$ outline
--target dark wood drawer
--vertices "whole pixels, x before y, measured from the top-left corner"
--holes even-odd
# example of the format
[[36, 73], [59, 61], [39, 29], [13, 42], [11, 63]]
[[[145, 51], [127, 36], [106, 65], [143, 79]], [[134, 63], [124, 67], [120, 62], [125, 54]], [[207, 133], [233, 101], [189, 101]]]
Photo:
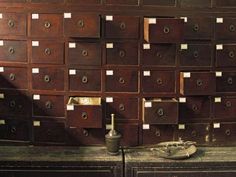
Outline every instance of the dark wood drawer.
[[148, 70], [142, 72], [142, 91], [145, 93], [175, 93], [176, 91], [176, 84], [175, 73], [174, 71], [170, 71], [152, 70], [150, 71]]
[[106, 43], [106, 64], [109, 65], [138, 65], [138, 46], [137, 42], [115, 42], [113, 43]]
[[[16, 35], [25, 36], [26, 34], [26, 23], [27, 25], [26, 18], [26, 14], [20, 13], [4, 13], [3, 12], [2, 17], [0, 20], [0, 35]], [[22, 2], [20, 1], [18, 0], [18, 2]], [[0, 2], [4, 2], [2, 1], [0, 1]], [[12, 0], [11, 2], [13, 2]]]
[[100, 38], [100, 17], [99, 15], [87, 14], [69, 13], [64, 13], [64, 35], [70, 37], [92, 38]]
[[126, 98], [116, 97], [106, 97], [106, 118], [110, 118], [111, 116], [111, 114], [115, 114], [116, 120], [122, 121], [131, 120], [138, 120], [139, 116], [139, 102], [138, 98], [134, 98], [130, 97]]
[[117, 69], [113, 70], [106, 70], [105, 73], [106, 74], [105, 89], [106, 92], [138, 92], [138, 87], [139, 83], [138, 78], [138, 70], [134, 69]]
[[139, 1], [140, 0], [105, 0], [105, 2], [104, 0], [105, 4], [114, 5], [112, 4], [117, 5], [138, 5]]
[[25, 41], [19, 41], [7, 40], [3, 40], [5, 41], [0, 41], [0, 61], [5, 62], [26, 62], [28, 61], [27, 50], [27, 42]]
[[236, 45], [234, 44], [220, 44], [216, 45], [216, 66], [219, 67], [232, 67], [236, 66]]
[[233, 8], [231, 7], [236, 7], [236, 1], [232, 0], [215, 0], [216, 6], [217, 7], [228, 7]]
[[27, 68], [13, 67], [0, 67], [0, 88], [7, 89], [27, 89], [28, 87], [28, 85]]
[[198, 97], [181, 97], [179, 100], [179, 114], [180, 122], [183, 123], [187, 123], [195, 121], [199, 122], [203, 120], [210, 119], [211, 103], [210, 98], [208, 97], [196, 96]]
[[81, 0], [67, 0], [68, 3], [79, 4], [88, 5], [97, 4], [101, 4], [101, 0], [85, 0], [87, 1]]
[[105, 37], [108, 38], [118, 38], [133, 39], [137, 39], [139, 36], [139, 17], [135, 16], [114, 16], [108, 15], [106, 16], [105, 17]]
[[64, 64], [64, 43], [55, 41], [44, 41], [40, 40], [42, 41], [31, 41], [32, 45], [31, 52], [32, 50], [31, 61], [32, 63], [41, 64]]
[[145, 66], [175, 66], [176, 62], [176, 45], [174, 44], [143, 44], [142, 49], [143, 49], [142, 51], [141, 64]]
[[92, 70], [84, 69], [70, 69], [69, 72], [69, 90], [74, 91], [93, 91], [97, 92], [101, 91], [101, 70], [96, 69]]
[[31, 37], [58, 37], [62, 36], [62, 16], [63, 18], [62, 14], [39, 14], [33, 13], [31, 14], [30, 33]]
[[177, 43], [183, 41], [183, 37], [184, 21], [183, 19], [169, 18], [157, 18], [153, 17], [155, 18], [144, 18], [144, 38], [147, 42], [152, 43]]
[[216, 78], [216, 92], [236, 92], [236, 72], [232, 71], [233, 72], [229, 71], [224, 71], [226, 72], [218, 72], [222, 74], [220, 76]]
[[40, 95], [34, 94], [33, 97], [32, 108], [33, 106], [33, 116], [36, 117], [63, 117], [65, 116], [64, 96], [52, 95]]
[[181, 72], [180, 75], [180, 93], [184, 95], [212, 95], [215, 93], [216, 87], [216, 76], [215, 72]]
[[216, 32], [215, 36], [217, 40], [228, 40], [233, 41], [231, 40], [236, 40], [236, 18], [216, 18], [215, 34]]
[[175, 6], [176, 4], [176, 0], [143, 0], [143, 5], [151, 5], [154, 6], [152, 5], [159, 6]]
[[212, 4], [212, 0], [181, 0], [180, 2], [180, 6], [183, 7], [188, 7], [195, 8], [193, 7], [203, 8], [210, 7], [212, 6], [211, 2]]
[[1, 121], [0, 128], [0, 139], [3, 140], [20, 141], [29, 141], [29, 130], [30, 132], [29, 123], [26, 121], [24, 121], [12, 119], [1, 119], [0, 117], [0, 123]]
[[31, 101], [27, 94], [27, 92], [19, 91], [0, 91], [0, 115], [5, 116], [16, 116], [25, 118], [26, 117], [30, 116], [31, 105]]
[[213, 37], [214, 31], [214, 27], [213, 18], [199, 17], [186, 17], [187, 22], [184, 23], [184, 37], [185, 39], [200, 40], [211, 40]]
[[37, 90], [46, 90], [63, 91], [64, 89], [64, 70], [63, 68], [49, 67], [48, 68], [44, 67], [45, 68], [39, 67], [41, 68], [32, 68], [32, 79], [31, 83], [32, 85], [32, 89]]
[[208, 67], [206, 66], [210, 67], [212, 63], [212, 46], [209, 44], [181, 44], [180, 47], [180, 64], [181, 66], [185, 66]]
[[67, 53], [68, 59], [68, 63], [71, 64], [77, 64], [81, 66], [83, 65], [87, 66], [101, 66], [101, 57], [102, 59], [101, 48], [100, 43], [96, 42], [69, 42], [68, 47], [68, 55]]

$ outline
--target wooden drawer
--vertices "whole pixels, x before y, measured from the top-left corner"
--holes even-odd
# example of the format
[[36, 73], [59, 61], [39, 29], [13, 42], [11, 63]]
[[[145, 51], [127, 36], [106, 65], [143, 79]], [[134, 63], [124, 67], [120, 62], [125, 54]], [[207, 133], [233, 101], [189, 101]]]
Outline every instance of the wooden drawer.
[[180, 75], [180, 93], [183, 95], [211, 95], [215, 93], [216, 87], [215, 85], [216, 81], [216, 76], [215, 72], [181, 72]]
[[25, 41], [20, 41], [6, 40], [2, 40], [1, 42], [0, 40], [1, 45], [0, 46], [0, 61], [5, 62], [26, 62], [28, 61], [27, 50], [27, 42]]
[[95, 97], [71, 97], [67, 105], [67, 125], [74, 128], [102, 128], [102, 107], [101, 98]]
[[217, 40], [232, 40], [230, 41], [234, 40], [235, 42], [236, 38], [236, 18], [216, 18], [215, 34], [216, 32], [215, 36]]
[[32, 113], [34, 117], [63, 117], [65, 116], [64, 96], [52, 95], [40, 95], [34, 94], [33, 97], [32, 107], [33, 109], [33, 113]]
[[173, 139], [174, 134], [174, 130], [173, 126], [169, 125], [150, 125], [146, 124], [148, 125], [143, 125], [142, 136], [142, 141], [144, 145], [147, 144], [156, 144], [165, 141], [172, 141]]
[[4, 140], [19, 141], [29, 141], [29, 130], [30, 132], [29, 123], [26, 121], [24, 121], [12, 119], [1, 119], [0, 117], [0, 140]]
[[212, 7], [212, 0], [181, 0], [180, 2], [180, 6], [183, 7], [188, 7], [195, 8], [193, 7], [202, 8]]
[[34, 120], [33, 123], [33, 130], [34, 142], [37, 143], [65, 143], [66, 139], [66, 136], [65, 125], [63, 122], [55, 121], [48, 121]]
[[55, 41], [44, 41], [40, 40], [42, 41], [31, 41], [32, 45], [31, 52], [32, 50], [31, 58], [31, 62], [37, 64], [64, 64], [64, 43]]
[[216, 66], [219, 67], [235, 67], [236, 65], [236, 45], [234, 44], [223, 44], [225, 45], [219, 44], [221, 45], [216, 45]]
[[236, 7], [236, 1], [232, 0], [215, 0], [216, 7], [228, 7], [233, 8], [231, 7]]
[[216, 78], [216, 92], [236, 92], [236, 72], [232, 71], [227, 71], [223, 72], [218, 72], [222, 74], [220, 76]]
[[100, 38], [100, 17], [99, 15], [87, 14], [69, 13], [64, 13], [64, 35], [70, 37], [92, 38]]
[[203, 120], [210, 119], [211, 103], [211, 101], [209, 97], [205, 97], [199, 96], [197, 97], [181, 97], [179, 100], [179, 118], [181, 123], [187, 123], [192, 122], [194, 121], [199, 122]]
[[[20, 13], [2, 13], [2, 18], [0, 20], [0, 35], [16, 35], [25, 36], [26, 34], [26, 23], [27, 25], [26, 18], [26, 14]], [[21, 2], [19, 0], [17, 1]], [[2, 2], [1, 0], [0, 2]]]
[[146, 124], [152, 124], [150, 125], [157, 124], [177, 124], [179, 115], [178, 113], [179, 111], [179, 105], [177, 100], [175, 99], [155, 99], [149, 100], [143, 99], [143, 117], [142, 115], [143, 123]]
[[210, 142], [210, 124], [203, 124], [197, 123], [195, 124], [180, 124], [178, 125], [178, 129], [175, 135], [175, 139], [178, 140], [180, 139], [188, 141], [189, 140], [196, 142], [200, 145], [201, 144], [206, 144]]
[[113, 70], [106, 70], [106, 74], [105, 89], [106, 92], [138, 92], [138, 87], [139, 83], [138, 78], [139, 73], [138, 70], [134, 69], [117, 69]]
[[77, 64], [81, 66], [83, 65], [86, 66], [101, 66], [101, 57], [102, 59], [101, 48], [100, 43], [96, 42], [69, 42], [68, 47], [68, 55], [67, 53], [68, 59], [68, 63], [71, 64]]
[[84, 69], [70, 69], [69, 72], [69, 90], [72, 91], [92, 91], [97, 92], [101, 91], [101, 70], [96, 69], [92, 70]]
[[139, 116], [138, 117], [139, 111], [139, 102], [138, 98], [134, 98], [130, 97], [126, 98], [116, 97], [106, 97], [106, 119], [110, 119], [111, 115], [111, 114], [115, 114], [116, 121], [117, 120], [121, 121], [132, 120], [138, 120]]
[[87, 1], [81, 0], [67, 0], [68, 3], [79, 4], [88, 5], [97, 4], [101, 4], [101, 0], [85, 0]]
[[7, 89], [27, 89], [28, 87], [28, 85], [27, 68], [13, 67], [0, 67], [0, 88]]
[[157, 18], [153, 17], [155, 18], [144, 18], [144, 38], [147, 42], [152, 43], [177, 43], [183, 41], [183, 37], [184, 21], [183, 19], [169, 18]]
[[175, 6], [176, 4], [176, 0], [143, 0], [143, 5], [151, 5], [154, 6], [152, 5], [157, 6]]
[[142, 92], [147, 93], [175, 93], [176, 91], [176, 85], [175, 72], [173, 71], [167, 71], [153, 70], [149, 71], [147, 70], [142, 72]]
[[105, 0], [104, 2], [105, 4], [114, 5], [138, 5], [139, 4], [139, 0]]
[[213, 20], [212, 18], [200, 17], [187, 17], [187, 21], [188, 22], [184, 23], [184, 37], [185, 39], [194, 40], [210, 40], [213, 38], [214, 30], [214, 25]]
[[58, 37], [62, 36], [62, 16], [63, 18], [62, 14], [40, 14], [32, 13], [31, 16], [30, 33], [31, 37]]
[[32, 85], [32, 89], [37, 90], [46, 90], [63, 91], [64, 89], [64, 69], [62, 68], [51, 67], [45, 68], [47, 67], [42, 68], [32, 68], [32, 79], [31, 83]]
[[117, 38], [134, 39], [138, 39], [139, 35], [139, 17], [135, 16], [112, 16], [108, 15], [106, 16], [105, 17], [105, 37], [108, 38]]
[[31, 101], [30, 98], [26, 97], [28, 96], [26, 92], [20, 91], [22, 92], [10, 91], [0, 91], [0, 115], [5, 116], [14, 116], [23, 117], [23, 119], [26, 115], [26, 117], [30, 116], [31, 105]]
[[188, 66], [205, 67], [210, 67], [212, 63], [212, 46], [209, 44], [181, 44], [180, 47], [180, 65], [183, 66]]
[[115, 42], [113, 43], [106, 43], [106, 64], [109, 65], [138, 65], [138, 46], [137, 42]]
[[176, 45], [174, 44], [143, 44], [142, 49], [143, 49], [142, 51], [141, 64], [145, 66], [175, 66], [176, 62]]

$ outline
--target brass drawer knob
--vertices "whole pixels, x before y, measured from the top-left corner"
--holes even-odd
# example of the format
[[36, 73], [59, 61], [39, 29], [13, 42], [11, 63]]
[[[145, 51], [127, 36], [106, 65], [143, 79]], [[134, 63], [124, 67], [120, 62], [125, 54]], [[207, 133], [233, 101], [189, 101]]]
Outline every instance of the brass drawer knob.
[[84, 120], [88, 119], [88, 114], [86, 112], [82, 112], [81, 116], [83, 120], [84, 118]]
[[44, 51], [45, 54], [47, 55], [51, 55], [51, 49], [50, 48], [46, 48]]
[[49, 28], [51, 27], [51, 23], [49, 21], [45, 21], [44, 23], [44, 27], [48, 29]]
[[12, 81], [14, 81], [16, 78], [14, 73], [12, 73], [9, 75], [9, 79]]
[[162, 85], [163, 84], [163, 80], [161, 78], [157, 78], [157, 83], [158, 85]]
[[79, 28], [83, 28], [84, 26], [84, 21], [82, 20], [78, 20], [77, 24]]
[[228, 85], [232, 85], [233, 83], [233, 78], [231, 77], [230, 76], [227, 80]]
[[164, 34], [168, 34], [170, 32], [170, 28], [166, 26], [163, 28], [163, 30]]
[[88, 57], [88, 51], [86, 50], [82, 50], [81, 54], [82, 52], [82, 56], [86, 57], [87, 55]]
[[198, 79], [196, 83], [197, 86], [199, 87], [203, 85], [203, 81], [200, 79]]
[[120, 50], [119, 52], [119, 56], [122, 58], [126, 57], [125, 56], [125, 51], [124, 50]]
[[191, 133], [192, 137], [196, 137], [197, 135], [197, 133], [194, 129]]
[[193, 29], [195, 32], [199, 31], [199, 25], [198, 24], [194, 24]]
[[160, 130], [156, 130], [155, 132], [155, 136], [160, 137], [161, 135], [161, 134]]
[[51, 80], [49, 75], [45, 75], [44, 77], [44, 81], [47, 83], [51, 82], [49, 81]]
[[11, 100], [9, 104], [10, 108], [15, 108], [16, 107], [16, 103], [15, 100]]
[[229, 31], [231, 32], [235, 32], [235, 28], [236, 30], [235, 25], [231, 24], [229, 27]]
[[120, 104], [119, 106], [119, 110], [122, 111], [126, 110], [125, 109], [125, 108], [124, 104]]
[[158, 51], [156, 54], [156, 57], [161, 58], [162, 58], [162, 56]]
[[225, 106], [228, 108], [230, 108], [232, 105], [231, 101], [226, 101]]
[[194, 104], [192, 105], [192, 109], [194, 112], [198, 111], [198, 106]]
[[15, 26], [15, 22], [13, 20], [9, 20], [8, 23], [9, 28], [13, 28]]
[[52, 103], [49, 101], [48, 100], [45, 104], [46, 109], [52, 109]]
[[12, 126], [10, 130], [11, 133], [13, 134], [17, 133], [15, 132], [17, 131], [15, 126]]
[[226, 135], [229, 136], [231, 135], [231, 130], [229, 129], [228, 128], [225, 132]]
[[235, 55], [234, 51], [230, 51], [229, 53], [229, 57], [232, 58], [236, 57], [235, 56]]
[[82, 79], [82, 83], [84, 84], [88, 83], [88, 79], [87, 76], [83, 76]]
[[157, 111], [158, 116], [161, 116], [159, 117], [164, 116], [164, 109], [163, 108], [159, 108]]
[[126, 83], [125, 82], [124, 78], [122, 77], [119, 78], [119, 83], [122, 84]]
[[10, 54], [14, 54], [15, 53], [15, 49], [12, 47], [11, 46], [8, 50], [8, 51]]
[[120, 28], [121, 30], [125, 30], [126, 26], [127, 25], [123, 22], [120, 23]]
[[88, 130], [84, 129], [83, 128], [82, 132], [84, 136], [88, 137], [89, 135], [89, 134]]
[[193, 54], [194, 58], [198, 58], [199, 56], [199, 55], [198, 51], [194, 51]]

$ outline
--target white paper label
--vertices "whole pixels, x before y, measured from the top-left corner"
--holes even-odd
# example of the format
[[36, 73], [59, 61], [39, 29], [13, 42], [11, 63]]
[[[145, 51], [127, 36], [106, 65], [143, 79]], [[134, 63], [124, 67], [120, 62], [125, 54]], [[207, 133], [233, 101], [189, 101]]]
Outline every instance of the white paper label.
[[0, 19], [4, 18], [3, 17], [3, 14], [1, 12], [0, 14]]
[[178, 127], [179, 130], [184, 130], [185, 128], [185, 124], [179, 124]]
[[185, 24], [188, 20], [188, 18], [186, 17], [180, 17], [180, 19], [184, 19]]
[[107, 49], [112, 49], [113, 47], [113, 43], [107, 43], [106, 46]]
[[213, 126], [215, 129], [218, 128], [220, 128], [220, 123], [214, 123]]
[[4, 99], [4, 94], [2, 93], [0, 93], [0, 99]]
[[214, 100], [215, 103], [220, 103], [221, 101], [221, 97], [216, 97]]
[[223, 18], [216, 18], [216, 23], [223, 23]]
[[0, 40], [0, 46], [4, 46], [4, 41], [2, 40]]
[[39, 41], [32, 41], [32, 46], [37, 47], [39, 46]]
[[5, 125], [5, 120], [0, 120], [0, 125]]
[[143, 130], [146, 130], [150, 129], [150, 125], [148, 124], [143, 124]]
[[187, 50], [188, 48], [188, 44], [181, 44], [181, 50]]
[[112, 103], [113, 101], [113, 97], [106, 97], [106, 102], [108, 103]]
[[106, 17], [106, 21], [113, 21], [113, 16], [107, 15]]
[[69, 43], [69, 48], [76, 48], [76, 43]]
[[33, 95], [33, 100], [40, 100], [40, 95]]
[[39, 14], [32, 14], [32, 19], [39, 19]]
[[69, 75], [76, 75], [76, 70], [74, 69], [70, 69], [69, 71]]
[[145, 50], [150, 49], [150, 44], [143, 44], [143, 49]]
[[64, 13], [64, 18], [71, 18], [71, 13]]
[[179, 100], [180, 103], [186, 103], [186, 98], [184, 97], [180, 97]]
[[33, 126], [37, 127], [40, 126], [40, 121], [34, 121], [33, 124]]
[[218, 44], [217, 46], [216, 44], [216, 50], [223, 50], [223, 45], [222, 44]]
[[143, 76], [151, 76], [151, 75], [150, 71], [143, 71]]
[[149, 108], [152, 107], [152, 102], [145, 102], [145, 106], [144, 104], [145, 108]]
[[222, 77], [222, 72], [220, 71], [216, 71], [216, 77]]
[[110, 124], [106, 124], [106, 130], [111, 130], [112, 129], [112, 125]]
[[191, 77], [191, 73], [189, 72], [185, 72], [184, 74], [183, 72], [183, 77], [186, 78], [190, 78]]
[[0, 72], [4, 72], [4, 67], [0, 67]]
[[148, 18], [149, 22], [148, 20], [149, 24], [156, 24], [156, 18], [149, 18], [149, 20]]
[[34, 74], [38, 74], [39, 72], [39, 68], [32, 68], [32, 73]]
[[113, 70], [107, 70], [106, 73], [107, 76], [109, 76], [113, 75]]
[[67, 110], [69, 111], [73, 111], [74, 109], [74, 105], [67, 105]]

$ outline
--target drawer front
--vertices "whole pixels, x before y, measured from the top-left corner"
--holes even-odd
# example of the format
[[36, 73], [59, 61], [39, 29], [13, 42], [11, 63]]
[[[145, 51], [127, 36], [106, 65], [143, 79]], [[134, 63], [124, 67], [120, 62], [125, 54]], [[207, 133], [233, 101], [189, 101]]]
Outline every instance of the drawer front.
[[215, 85], [216, 81], [216, 77], [214, 72], [193, 72], [189, 73], [185, 72], [181, 72], [180, 75], [180, 93], [184, 95], [210, 95], [214, 94], [216, 89]]
[[216, 50], [216, 66], [219, 67], [235, 67], [236, 65], [236, 45], [232, 44], [224, 44], [222, 50]]
[[188, 16], [187, 21], [184, 25], [184, 38], [187, 39], [200, 40], [198, 39], [205, 40], [210, 40], [213, 38], [214, 30], [214, 26], [213, 19], [211, 18], [198, 17], [198, 18], [193, 17], [189, 17]]
[[138, 65], [138, 46], [137, 42], [116, 42], [114, 43], [106, 43], [106, 64], [109, 65]]
[[167, 19], [161, 18], [144, 18], [144, 38], [147, 42], [152, 43], [175, 43], [183, 41], [183, 37], [184, 21], [183, 19], [165, 18]]
[[32, 68], [32, 82], [31, 80], [32, 85], [32, 89], [39, 90], [46, 90], [63, 91], [64, 89], [64, 69], [60, 68]]
[[221, 77], [217, 77], [216, 80], [216, 91], [219, 92], [236, 92], [236, 72], [222, 72], [222, 76]]
[[149, 129], [143, 128], [142, 133], [142, 140], [144, 145], [147, 144], [156, 144], [167, 140], [169, 141], [173, 140], [174, 132], [174, 128], [172, 126], [168, 125], [151, 125], [150, 124]]
[[[48, 3], [48, 0], [31, 0], [32, 3]], [[65, 1], [63, 0], [50, 0], [50, 3], [62, 3]]]
[[102, 128], [102, 108], [101, 106], [83, 105], [74, 105], [74, 110], [68, 110], [67, 113], [67, 123], [70, 127], [79, 128]]
[[65, 125], [63, 122], [47, 121], [42, 121], [34, 120], [33, 123], [33, 128], [34, 142], [37, 143], [65, 143], [66, 137]]
[[[223, 21], [223, 23], [222, 23], [216, 23], [215, 32], [216, 34], [215, 35], [217, 40], [236, 40], [236, 18], [223, 18]], [[216, 20], [217, 22], [217, 19]], [[220, 21], [221, 21], [222, 19]]]
[[[31, 58], [31, 62], [37, 64], [64, 64], [64, 43], [53, 41], [32, 41], [32, 49], [31, 47], [32, 53]], [[39, 45], [34, 45], [37, 44]]]
[[143, 0], [143, 5], [150, 5], [165, 6], [175, 6], [176, 4], [176, 0]]
[[98, 92], [101, 91], [101, 70], [92, 70], [74, 69], [70, 69], [69, 74], [69, 89], [72, 91], [94, 91]]
[[33, 110], [33, 116], [46, 117], [63, 117], [65, 116], [64, 107], [64, 96], [60, 96], [44, 95], [35, 95], [37, 94], [33, 95], [33, 100], [32, 104]]
[[139, 142], [138, 138], [139, 132], [139, 128], [137, 124], [131, 124], [123, 123], [125, 124], [120, 123], [119, 125], [118, 123], [116, 127], [118, 132], [122, 135], [121, 142], [120, 141], [122, 147], [123, 146], [128, 146], [133, 147], [131, 146], [136, 146], [140, 143], [137, 142]]
[[236, 7], [236, 1], [232, 0], [215, 0], [216, 6], [219, 7], [228, 7], [233, 8], [231, 7]]
[[84, 14], [80, 14], [72, 13], [68, 19], [64, 13], [64, 32], [65, 36], [73, 37], [92, 38], [99, 38], [100, 36], [100, 16], [98, 15]]
[[[3, 12], [2, 17], [0, 20], [0, 35], [16, 35], [25, 36], [26, 34], [26, 16], [25, 14], [17, 13], [4, 13]], [[2, 2], [1, 0], [0, 2]]]
[[62, 14], [31, 14], [31, 20], [30, 33], [32, 37], [57, 37], [62, 36]]
[[143, 47], [141, 61], [142, 65], [149, 66], [175, 66], [176, 62], [176, 45], [174, 44], [143, 44], [142, 49]]
[[175, 136], [175, 139], [178, 140], [181, 138], [183, 140], [189, 140], [197, 142], [197, 144], [205, 144], [209, 143], [210, 139], [210, 135], [209, 137], [210, 131], [210, 125], [208, 124], [182, 124], [178, 126], [178, 129]]
[[133, 69], [118, 69], [114, 70], [106, 70], [106, 74], [105, 91], [108, 92], [138, 92], [138, 71]]
[[142, 91], [145, 93], [175, 93], [176, 91], [176, 85], [175, 72], [169, 71], [162, 71], [152, 70], [150, 71], [143, 71], [142, 76]]
[[133, 39], [137, 39], [139, 36], [139, 17], [133, 16], [105, 16], [105, 37], [108, 38], [120, 38]]
[[27, 50], [27, 42], [25, 41], [16, 41], [4, 40], [3, 43], [4, 44], [0, 46], [0, 61], [7, 62], [26, 62], [28, 61]]
[[211, 5], [212, 1], [211, 3], [212, 0], [181, 0], [180, 5], [182, 7], [195, 7], [204, 8], [213, 6]]
[[69, 42], [68, 55], [68, 63], [71, 64], [77, 64], [81, 66], [83, 65], [86, 66], [93, 66], [91, 65], [97, 66], [101, 66], [101, 56], [102, 58], [100, 43], [90, 42], [92, 43], [84, 42]]
[[[27, 121], [13, 120], [4, 120], [4, 124], [0, 124], [0, 139], [5, 140], [22, 141], [29, 141], [29, 132], [30, 130], [29, 125]], [[2, 119], [1, 122], [3, 121]]]
[[18, 116], [23, 117], [27, 116], [27, 118], [30, 114], [31, 107], [30, 102], [30, 98], [27, 97], [27, 93], [25, 92], [7, 91], [0, 91], [0, 115], [7, 116]]
[[111, 114], [115, 114], [115, 115], [116, 120], [124, 121], [125, 120], [131, 120], [135, 119], [138, 120], [139, 116], [138, 117], [139, 108], [139, 102], [138, 98], [119, 98], [107, 97], [106, 100], [106, 118], [110, 120]]
[[182, 49], [182, 48], [184, 44], [181, 44], [180, 55], [180, 65], [183, 66], [192, 66], [201, 67], [199, 66], [208, 67], [206, 66], [210, 67], [212, 63], [212, 46], [209, 44], [187, 44], [187, 50], [186, 48]]
[[27, 68], [23, 68], [9, 67], [0, 67], [1, 70], [0, 75], [0, 88], [9, 89], [27, 89], [28, 87], [28, 85]]
[[234, 97], [216, 97], [214, 102], [213, 105], [214, 114], [214, 118], [219, 119], [224, 119], [225, 122], [228, 119], [234, 119], [236, 116], [236, 98]]
[[[210, 110], [211, 102], [209, 97], [204, 97], [200, 96], [198, 97], [191, 97], [183, 98], [185, 99], [184, 101], [180, 101], [179, 108], [179, 114], [180, 122], [186, 122], [186, 123], [194, 121], [194, 120], [199, 122], [200, 121], [204, 119], [210, 119]], [[182, 98], [179, 100], [184, 99]]]
[[143, 120], [144, 124], [177, 124], [178, 122], [178, 102], [173, 100], [166, 100], [154, 101], [150, 100], [150, 101], [147, 100], [143, 102]]
[[111, 4], [118, 5], [116, 4], [125, 5], [138, 5], [139, 1], [137, 0], [105, 0], [105, 4]]
[[81, 0], [67, 0], [68, 3], [79, 4], [84, 4], [85, 5], [90, 4], [88, 5], [95, 4], [101, 4], [101, 0], [85, 0], [87, 1]]

